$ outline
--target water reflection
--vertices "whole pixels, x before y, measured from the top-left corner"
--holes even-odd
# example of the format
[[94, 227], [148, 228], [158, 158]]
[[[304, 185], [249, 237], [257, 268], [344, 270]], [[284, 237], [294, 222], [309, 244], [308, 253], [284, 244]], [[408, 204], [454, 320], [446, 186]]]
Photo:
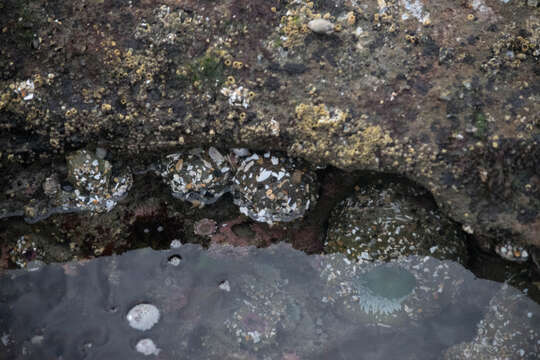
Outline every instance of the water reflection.
[[[265, 249], [223, 246], [215, 246], [207, 250], [195, 245], [183, 245], [168, 251], [138, 250], [115, 256], [76, 263], [48, 265], [34, 271], [14, 270], [0, 277], [0, 359], [134, 359], [138, 358], [181, 359], [458, 359], [498, 356], [510, 358], [536, 358], [540, 344], [540, 307], [513, 288], [490, 281], [477, 279], [459, 264], [427, 257], [410, 257], [385, 264], [370, 263], [357, 264], [338, 254], [309, 256], [282, 243]], [[160, 315], [141, 331], [134, 328], [129, 313], [144, 304]], [[182, 259], [178, 264], [171, 263], [171, 259]]]

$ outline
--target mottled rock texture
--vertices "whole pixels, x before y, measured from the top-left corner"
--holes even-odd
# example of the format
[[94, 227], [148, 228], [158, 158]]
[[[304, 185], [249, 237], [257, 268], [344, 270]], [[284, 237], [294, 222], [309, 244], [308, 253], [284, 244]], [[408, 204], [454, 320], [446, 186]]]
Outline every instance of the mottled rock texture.
[[[7, 189], [24, 168], [47, 168], [73, 150], [95, 146], [106, 148], [112, 158], [147, 163], [179, 149], [207, 145], [283, 151], [321, 165], [328, 164], [347, 170], [361, 169], [401, 174], [425, 186], [432, 193], [442, 210], [489, 246], [503, 240], [540, 247], [540, 9], [524, 0], [460, 0], [438, 1], [382, 0], [355, 1], [171, 0], [156, 1], [80, 0], [66, 1], [8, 0], [0, 2], [0, 143], [1, 189]], [[335, 25], [332, 34], [312, 33], [306, 24], [321, 16]]]

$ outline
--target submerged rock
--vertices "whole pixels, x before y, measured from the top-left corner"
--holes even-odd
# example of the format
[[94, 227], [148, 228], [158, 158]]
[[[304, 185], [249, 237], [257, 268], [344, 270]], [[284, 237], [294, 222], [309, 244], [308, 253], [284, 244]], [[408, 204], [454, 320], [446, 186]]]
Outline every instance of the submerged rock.
[[428, 255], [436, 258], [454, 260], [464, 263], [467, 259], [466, 237], [459, 227], [446, 218], [435, 208], [428, 208], [425, 204], [425, 193], [403, 184], [390, 183], [386, 185], [370, 185], [360, 189], [352, 196], [343, 201], [334, 211], [330, 219], [325, 248], [326, 253], [341, 252], [347, 255], [351, 260], [380, 260], [385, 261], [411, 255]]
[[[0, 347], [5, 358], [12, 359], [24, 352], [29, 359], [77, 359], [84, 357], [91, 359], [130, 358], [158, 352], [160, 358], [168, 359], [184, 353], [188, 359], [223, 359], [268, 359], [285, 359], [284, 353], [294, 354], [303, 359], [357, 359], [359, 354], [381, 359], [435, 359], [451, 346], [472, 340], [477, 322], [486, 317], [487, 345], [477, 348], [478, 359], [490, 355], [503, 348], [490, 344], [494, 340], [503, 344], [507, 339], [518, 346], [509, 349], [533, 358], [538, 352], [536, 325], [540, 311], [537, 305], [516, 291], [502, 291], [488, 304], [501, 287], [499, 283], [478, 279], [458, 263], [425, 257], [412, 257], [387, 264], [353, 263], [340, 254], [308, 256], [286, 244], [274, 245], [268, 248], [213, 246], [208, 250], [186, 243], [179, 248], [160, 251], [145, 249], [130, 251], [118, 256], [104, 257], [76, 263], [46, 265], [32, 271], [19, 270], [2, 272], [0, 276]], [[169, 266], [166, 260], [175, 255], [183, 257], [180, 267]], [[504, 349], [501, 354], [516, 358]]]
[[480, 360], [497, 359], [537, 359], [540, 352], [540, 316], [537, 305], [515, 288], [505, 285], [493, 298], [489, 304], [487, 313], [477, 326], [477, 333], [472, 341], [459, 344], [452, 347], [446, 351], [443, 358], [447, 360], [455, 360], [476, 359]]
[[316, 180], [316, 174], [311, 170], [302, 161], [277, 155], [267, 152], [262, 155], [254, 154], [242, 160], [234, 178], [234, 203], [240, 208], [240, 212], [256, 221], [269, 223], [292, 221], [302, 217], [316, 202], [318, 197], [318, 186]]

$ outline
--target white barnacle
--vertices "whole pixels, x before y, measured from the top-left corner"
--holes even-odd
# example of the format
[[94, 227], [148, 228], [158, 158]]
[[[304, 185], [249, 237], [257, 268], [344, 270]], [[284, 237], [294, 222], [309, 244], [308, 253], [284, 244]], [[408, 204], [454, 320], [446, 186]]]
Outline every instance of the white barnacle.
[[160, 312], [156, 306], [151, 304], [138, 304], [131, 309], [128, 313], [126, 317], [128, 321], [130, 326], [135, 329], [143, 331], [151, 329], [159, 320], [160, 316]]
[[265, 169], [261, 169], [259, 174], [256, 179], [258, 183], [259, 182], [262, 182], [269, 178], [272, 175], [272, 171]]

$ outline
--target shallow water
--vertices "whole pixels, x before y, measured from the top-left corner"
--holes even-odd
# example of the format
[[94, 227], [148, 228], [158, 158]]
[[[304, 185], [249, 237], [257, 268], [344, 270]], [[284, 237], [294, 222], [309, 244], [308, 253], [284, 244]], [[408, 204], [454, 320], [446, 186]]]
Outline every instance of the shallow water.
[[[340, 255], [309, 256], [283, 243], [269, 248], [214, 246], [207, 250], [197, 245], [183, 245], [179, 248], [162, 251], [148, 249], [134, 250], [124, 254], [75, 263], [46, 265], [34, 271], [16, 270], [5, 273], [0, 279], [0, 359], [282, 359], [439, 359], [451, 347], [460, 343], [500, 342], [485, 349], [512, 358], [536, 358], [539, 346], [540, 307], [518, 291], [502, 284], [477, 278], [457, 263], [429, 258], [410, 257], [387, 264], [352, 264]], [[142, 303], [155, 305], [160, 313], [158, 322], [145, 331], [132, 328], [126, 317], [131, 308]], [[156, 347], [149, 356], [137, 351], [137, 343], [143, 339], [151, 339]], [[500, 328], [499, 335], [486, 333], [479, 324]], [[460, 358], [455, 350], [445, 358]], [[497, 324], [495, 319], [504, 320], [504, 327]]]

